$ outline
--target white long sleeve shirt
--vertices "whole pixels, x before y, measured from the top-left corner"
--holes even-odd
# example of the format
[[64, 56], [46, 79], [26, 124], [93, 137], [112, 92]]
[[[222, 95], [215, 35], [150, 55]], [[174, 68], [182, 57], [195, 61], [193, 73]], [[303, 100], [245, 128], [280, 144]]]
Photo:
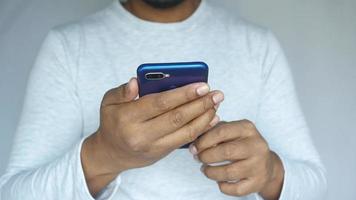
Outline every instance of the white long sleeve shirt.
[[[134, 16], [124, 9], [120, 3], [115, 1], [105, 9], [80, 21], [67, 25], [57, 27], [50, 31], [45, 40], [30, 75], [23, 111], [18, 126], [10, 161], [6, 173], [0, 178], [0, 200], [76, 199], [75, 200], [93, 199], [89, 193], [82, 170], [80, 152], [83, 139], [97, 130], [99, 123], [99, 108], [104, 92], [126, 82], [135, 75], [136, 67], [143, 63], [154, 62], [203, 61], [209, 65], [209, 83], [212, 88], [222, 90], [225, 95], [225, 101], [221, 104], [218, 113], [222, 120], [229, 121], [247, 119], [253, 121], [271, 148], [281, 157], [285, 171], [285, 177], [280, 200], [309, 199], [321, 198], [326, 189], [325, 170], [313, 145], [308, 128], [298, 103], [289, 66], [278, 42], [269, 30], [249, 23], [238, 17], [233, 16], [203, 0], [198, 9], [187, 19], [181, 22], [164, 24], [145, 21]], [[181, 199], [196, 200], [261, 199], [256, 193], [241, 198], [226, 195], [220, 192], [217, 183], [204, 176], [199, 169], [201, 165], [195, 161], [187, 149], [178, 149], [151, 166], [126, 171], [122, 173], [104, 189], [96, 199], [105, 200], [134, 200]]]

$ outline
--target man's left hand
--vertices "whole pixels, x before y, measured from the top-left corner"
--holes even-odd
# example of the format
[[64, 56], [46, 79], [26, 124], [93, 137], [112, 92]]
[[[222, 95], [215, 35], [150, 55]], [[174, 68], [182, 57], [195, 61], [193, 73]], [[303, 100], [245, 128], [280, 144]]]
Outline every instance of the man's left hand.
[[[259, 193], [265, 199], [278, 199], [280, 195], [284, 177], [284, 171], [282, 163], [277, 154], [270, 150], [266, 141], [261, 135], [251, 121], [247, 120], [240, 120], [242, 121], [223, 122], [207, 132], [199, 138], [190, 146], [190, 150], [199, 161], [203, 163], [201, 170], [209, 179], [216, 180], [222, 193], [233, 196], [243, 196], [252, 193]], [[209, 164], [230, 161], [228, 164], [214, 166]]]

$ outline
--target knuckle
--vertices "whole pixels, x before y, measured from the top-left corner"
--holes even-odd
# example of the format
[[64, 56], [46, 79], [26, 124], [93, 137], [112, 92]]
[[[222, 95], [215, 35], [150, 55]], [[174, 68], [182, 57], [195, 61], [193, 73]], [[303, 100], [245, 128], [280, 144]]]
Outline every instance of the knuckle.
[[247, 119], [243, 119], [242, 122], [244, 127], [246, 127], [248, 129], [254, 129], [255, 127], [254, 123], [251, 121]]
[[207, 110], [211, 108], [213, 104], [211, 98], [205, 97], [206, 98], [202, 99], [202, 106], [203, 110]]
[[183, 117], [184, 117], [182, 112], [178, 110], [174, 110], [174, 112], [173, 110], [170, 116], [170, 119], [171, 123], [174, 127], [178, 127], [182, 126], [184, 119], [183, 121]]
[[106, 91], [104, 95], [103, 94], [103, 99], [105, 99], [109, 97], [109, 95], [110, 97], [114, 89], [109, 89], [111, 90]]
[[266, 153], [264, 152], [269, 152], [269, 148], [265, 141], [263, 140], [258, 140], [256, 143], [256, 149], [257, 149], [261, 152]]
[[187, 125], [188, 139], [187, 137], [188, 141], [188, 142], [192, 142], [196, 140], [198, 136], [197, 132], [194, 126], [189, 124]]
[[261, 142], [261, 143], [260, 147], [261, 151], [266, 153], [270, 151], [270, 150], [268, 146], [265, 142]]
[[109, 89], [111, 90], [106, 91], [103, 96], [102, 99], [101, 103], [101, 107], [103, 107], [107, 106], [109, 100], [107, 100], [111, 98], [110, 97], [112, 94], [114, 89]]
[[213, 118], [214, 120], [214, 118], [216, 114], [216, 110], [215, 109], [211, 109], [207, 111], [207, 115], [209, 120], [208, 119], [209, 124]]
[[124, 97], [126, 93], [126, 86], [125, 88], [126, 84], [123, 84], [116, 88], [112, 88], [108, 90], [104, 93], [103, 98], [104, 99], [110, 98], [112, 96], [119, 95]]
[[170, 110], [170, 105], [166, 97], [162, 95], [157, 95], [155, 98], [154, 102], [154, 106], [156, 109], [163, 110]]
[[184, 92], [184, 96], [187, 102], [188, 101], [195, 99], [196, 96], [196, 92], [195, 91], [187, 90]]
[[113, 92], [117, 92], [121, 97], [126, 97], [128, 92], [127, 89], [127, 84], [122, 84], [124, 85], [120, 85], [117, 89], [117, 90]]
[[112, 113], [113, 109], [111, 107], [107, 106], [101, 105], [100, 112], [101, 117], [104, 116], [110, 116]]
[[228, 160], [232, 160], [233, 149], [228, 145], [224, 145], [222, 149], [224, 158]]
[[223, 140], [224, 142], [225, 140], [227, 136], [226, 136], [224, 128], [222, 126], [217, 128], [216, 127], [215, 133], [217, 136], [217, 138], [219, 138]]

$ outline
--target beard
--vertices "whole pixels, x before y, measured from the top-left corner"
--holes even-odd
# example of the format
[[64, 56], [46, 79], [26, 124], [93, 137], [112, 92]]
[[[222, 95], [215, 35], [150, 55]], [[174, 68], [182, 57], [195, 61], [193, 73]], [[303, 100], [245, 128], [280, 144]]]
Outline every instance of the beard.
[[155, 8], [161, 9], [165, 9], [174, 7], [178, 5], [184, 1], [186, 0], [142, 0], [146, 3], [151, 6]]

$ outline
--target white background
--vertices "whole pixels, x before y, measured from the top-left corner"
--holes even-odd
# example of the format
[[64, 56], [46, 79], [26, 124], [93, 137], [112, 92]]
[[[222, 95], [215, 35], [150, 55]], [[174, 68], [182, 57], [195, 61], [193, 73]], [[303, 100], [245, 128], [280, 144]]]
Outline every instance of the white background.
[[[302, 107], [312, 131], [312, 136], [326, 166], [328, 171], [328, 180], [329, 184], [328, 199], [333, 200], [338, 199], [347, 200], [356, 199], [356, 132], [354, 128], [356, 121], [356, 0], [270, 0], [266, 1], [256, 0], [214, 0], [216, 4], [220, 4], [235, 13], [240, 12], [244, 16], [253, 21], [270, 28], [277, 34], [288, 56], [292, 69]], [[84, 16], [106, 6], [112, 0], [0, 0], [0, 175], [4, 172], [8, 158], [16, 126], [21, 110], [28, 74], [44, 36], [52, 26]]]

